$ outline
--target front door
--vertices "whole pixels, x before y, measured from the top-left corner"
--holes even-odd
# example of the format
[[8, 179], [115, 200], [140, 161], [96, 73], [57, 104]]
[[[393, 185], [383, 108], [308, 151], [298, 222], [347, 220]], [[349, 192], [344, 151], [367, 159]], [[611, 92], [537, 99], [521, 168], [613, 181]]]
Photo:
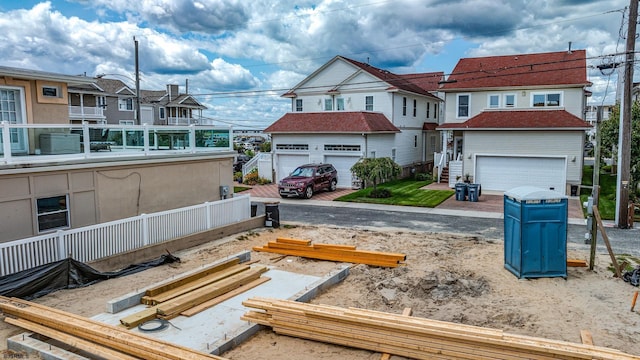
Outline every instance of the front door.
[[463, 138], [460, 136], [455, 136], [454, 139], [454, 149], [453, 160], [462, 160], [463, 142]]
[[[11, 124], [24, 124], [26, 119], [25, 115], [23, 96], [23, 92], [21, 88], [4, 87], [0, 87], [0, 121], [5, 121]], [[12, 153], [27, 153], [27, 129], [10, 128], [9, 140], [11, 144], [11, 149]], [[2, 151], [2, 147], [0, 147], [0, 152]]]

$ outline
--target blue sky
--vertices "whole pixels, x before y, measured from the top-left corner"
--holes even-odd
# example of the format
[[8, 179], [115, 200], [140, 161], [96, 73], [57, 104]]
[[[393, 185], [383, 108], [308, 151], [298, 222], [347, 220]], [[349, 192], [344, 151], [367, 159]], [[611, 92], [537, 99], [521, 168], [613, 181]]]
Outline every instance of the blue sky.
[[570, 41], [573, 49], [587, 49], [593, 103], [614, 103], [617, 75], [602, 75], [594, 66], [622, 58], [608, 55], [624, 52], [626, 23], [623, 19], [626, 0], [450, 0], [315, 0], [311, 1], [243, 0], [80, 0], [21, 1], [0, 0], [1, 65], [72, 74], [118, 74], [134, 78], [134, 36], [138, 41], [142, 89], [163, 89], [170, 83], [184, 86], [188, 79], [190, 93], [209, 108], [204, 114], [218, 123], [244, 127], [266, 128], [290, 109], [290, 101], [279, 96], [334, 56], [340, 55], [400, 74], [437, 71], [450, 72], [459, 58], [567, 50]]

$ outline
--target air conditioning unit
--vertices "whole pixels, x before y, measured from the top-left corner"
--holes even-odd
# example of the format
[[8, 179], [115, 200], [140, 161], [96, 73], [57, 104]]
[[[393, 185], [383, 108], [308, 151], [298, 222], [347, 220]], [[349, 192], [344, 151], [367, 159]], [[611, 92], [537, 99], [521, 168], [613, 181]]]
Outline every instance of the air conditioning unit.
[[46, 133], [39, 136], [41, 154], [46, 155], [80, 153], [80, 134], [54, 133]]

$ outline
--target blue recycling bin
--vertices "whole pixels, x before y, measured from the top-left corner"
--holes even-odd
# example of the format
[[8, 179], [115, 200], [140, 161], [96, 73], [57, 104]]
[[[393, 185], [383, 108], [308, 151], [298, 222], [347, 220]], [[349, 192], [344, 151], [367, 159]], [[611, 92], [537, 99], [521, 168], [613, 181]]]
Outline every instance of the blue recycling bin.
[[528, 186], [524, 186], [512, 189], [504, 193], [504, 267], [519, 278], [562, 277], [567, 278], [567, 235], [568, 199], [565, 195], [555, 191]]
[[455, 192], [456, 200], [459, 201], [464, 201], [466, 200], [467, 192], [467, 184], [465, 183], [456, 183], [455, 186]]
[[467, 189], [468, 187], [468, 200], [471, 202], [477, 202], [479, 198], [480, 192], [480, 184], [468, 184]]

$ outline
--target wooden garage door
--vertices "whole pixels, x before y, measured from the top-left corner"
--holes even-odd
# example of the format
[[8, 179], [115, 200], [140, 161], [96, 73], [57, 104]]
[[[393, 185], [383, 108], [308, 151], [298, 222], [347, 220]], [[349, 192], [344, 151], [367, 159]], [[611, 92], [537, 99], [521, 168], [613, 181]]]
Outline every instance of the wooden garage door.
[[276, 176], [278, 181], [286, 177], [296, 168], [301, 165], [308, 164], [309, 162], [309, 155], [291, 154], [278, 154], [277, 159], [277, 171]]
[[350, 188], [352, 185], [352, 176], [350, 168], [357, 162], [360, 157], [358, 156], [333, 156], [325, 155], [325, 163], [331, 164], [336, 168], [338, 175], [338, 187]]
[[481, 184], [483, 190], [506, 191], [519, 186], [533, 186], [545, 189], [552, 189], [564, 194], [566, 189], [566, 162], [564, 158], [519, 157], [482, 156], [478, 155], [476, 158], [476, 175], [475, 182]]

